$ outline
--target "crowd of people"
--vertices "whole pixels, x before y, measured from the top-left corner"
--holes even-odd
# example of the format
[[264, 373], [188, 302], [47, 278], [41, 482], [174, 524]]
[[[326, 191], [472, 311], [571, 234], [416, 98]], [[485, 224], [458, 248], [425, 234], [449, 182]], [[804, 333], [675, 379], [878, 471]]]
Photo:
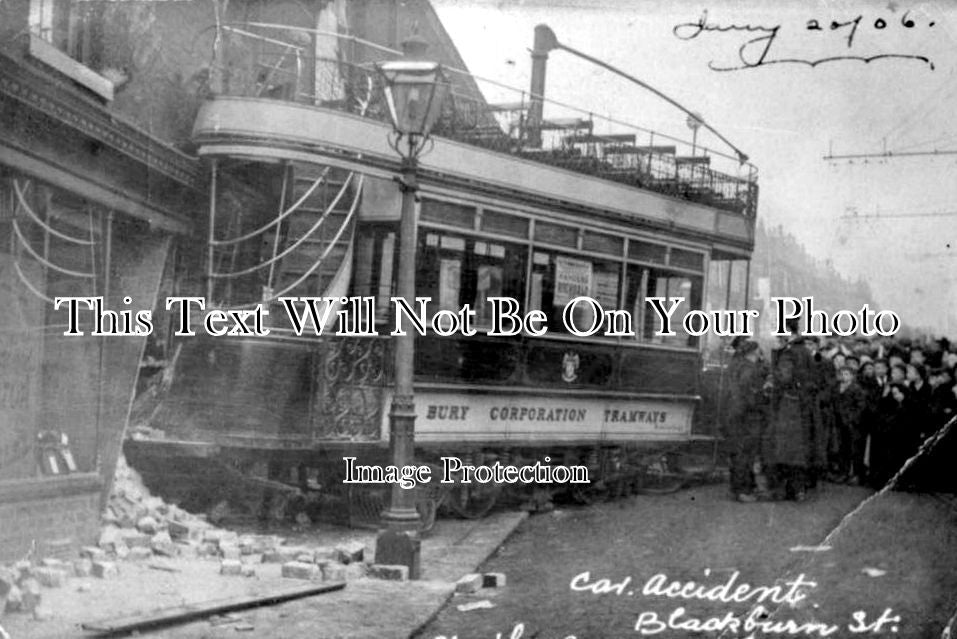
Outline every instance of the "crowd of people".
[[[951, 437], [938, 432], [957, 414], [957, 346], [944, 339], [915, 341], [886, 338], [822, 338], [799, 335], [793, 326], [791, 337], [782, 337], [768, 359], [755, 341], [737, 337], [732, 343], [735, 352], [727, 371], [725, 427], [730, 454], [730, 485], [733, 498], [743, 502], [786, 499], [802, 501], [823, 482], [866, 484], [878, 490], [893, 481], [893, 488], [953, 492], [955, 474], [947, 470], [957, 454], [957, 425]], [[899, 472], [920, 449], [922, 454]]]

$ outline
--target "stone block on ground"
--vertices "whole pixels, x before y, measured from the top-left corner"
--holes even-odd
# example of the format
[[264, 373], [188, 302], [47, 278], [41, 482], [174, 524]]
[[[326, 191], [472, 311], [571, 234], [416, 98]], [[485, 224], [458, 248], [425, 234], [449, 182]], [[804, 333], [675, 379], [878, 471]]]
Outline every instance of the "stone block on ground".
[[15, 563], [13, 567], [18, 576], [18, 580], [26, 578], [32, 576], [33, 565], [30, 561], [22, 560]]
[[88, 546], [81, 548], [79, 553], [81, 557], [90, 559], [91, 560], [100, 560], [106, 558], [106, 553], [101, 547]]
[[338, 555], [337, 560], [344, 564], [348, 564], [354, 562], [363, 562], [365, 551], [365, 547], [363, 543], [355, 541], [337, 545], [335, 549]]
[[344, 569], [344, 577], [346, 581], [351, 581], [365, 577], [368, 571], [368, 566], [364, 563], [351, 563], [353, 564], [346, 565]]
[[83, 578], [91, 576], [93, 563], [91, 559], [87, 557], [84, 557], [73, 562], [73, 571], [75, 576]]
[[254, 566], [249, 564], [242, 564], [241, 573], [242, 571], [242, 576], [247, 577], [256, 577], [256, 570]]
[[241, 550], [238, 544], [228, 543], [220, 543], [219, 550], [220, 556], [224, 559], [238, 560], [241, 558], [242, 554]]
[[241, 576], [243, 573], [243, 563], [237, 559], [224, 559], [221, 563], [220, 570], [220, 574], [226, 576]]
[[484, 588], [500, 588], [505, 586], [507, 582], [505, 573], [496, 572], [492, 573], [483, 573], [482, 586]]
[[460, 578], [456, 583], [456, 592], [463, 593], [476, 593], [483, 585], [483, 575], [476, 573], [470, 573]]
[[8, 568], [0, 567], [0, 597], [4, 597], [16, 584], [19, 578], [19, 574], [15, 570]]
[[20, 610], [26, 612], [32, 612], [40, 603], [42, 599], [41, 588], [40, 584], [35, 578], [28, 578], [21, 581], [19, 586], [21, 595], [21, 599]]
[[336, 548], [325, 546], [320, 546], [313, 549], [314, 560], [317, 564], [330, 561], [339, 561], [339, 553]]
[[336, 562], [326, 562], [320, 566], [323, 580], [326, 581], [338, 582], [346, 580], [346, 565]]
[[127, 559], [134, 561], [143, 561], [152, 558], [153, 554], [152, 548], [144, 547], [136, 547], [131, 549], [130, 550]]
[[131, 549], [136, 548], [149, 548], [151, 543], [152, 534], [148, 534], [135, 530], [124, 530], [121, 535], [123, 540], [127, 547]]
[[39, 567], [34, 569], [34, 578], [38, 581], [40, 585], [49, 588], [61, 588], [65, 583], [68, 576], [66, 571], [62, 568], [48, 567]]
[[174, 520], [168, 522], [168, 531], [172, 539], [179, 541], [203, 541], [206, 525], [199, 522]]
[[121, 529], [114, 526], [106, 526], [101, 531], [98, 542], [98, 546], [103, 550], [107, 552], [116, 552], [119, 546], [126, 546], [123, 539]]
[[139, 519], [136, 524], [136, 528], [142, 533], [149, 535], [153, 535], [161, 529], [158, 521], [153, 516], [147, 515]]
[[150, 546], [153, 552], [159, 555], [170, 557], [175, 557], [178, 553], [178, 547], [172, 540], [167, 531], [160, 531], [153, 536], [150, 542]]
[[292, 561], [282, 564], [282, 577], [286, 578], [305, 579], [313, 579], [317, 577], [319, 573], [319, 567], [312, 563]]
[[116, 545], [115, 554], [118, 559], [125, 559], [128, 557], [130, 550], [125, 544], [121, 543]]
[[7, 612], [17, 612], [21, 610], [23, 598], [22, 596], [22, 592], [18, 586], [14, 585], [8, 590], [5, 596], [4, 610]]
[[95, 561], [93, 564], [93, 575], [98, 578], [105, 579], [115, 578], [119, 575], [119, 571], [115, 562], [107, 561]]
[[409, 577], [409, 570], [408, 566], [398, 565], [373, 564], [368, 569], [368, 576], [374, 578], [385, 580], [400, 581], [407, 581]]
[[299, 546], [276, 546], [273, 550], [263, 553], [262, 563], [283, 563], [295, 561], [302, 555], [312, 555], [307, 547]]

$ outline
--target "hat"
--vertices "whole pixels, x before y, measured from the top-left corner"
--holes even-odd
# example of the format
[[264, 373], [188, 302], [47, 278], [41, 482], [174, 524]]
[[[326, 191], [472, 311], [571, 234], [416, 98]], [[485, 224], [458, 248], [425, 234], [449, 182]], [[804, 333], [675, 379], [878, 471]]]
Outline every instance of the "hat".
[[738, 335], [734, 337], [730, 343], [732, 349], [738, 350], [747, 339], [744, 335]]
[[755, 341], [751, 340], [746, 340], [740, 344], [737, 350], [741, 355], [745, 355], [759, 348], [759, 344]]

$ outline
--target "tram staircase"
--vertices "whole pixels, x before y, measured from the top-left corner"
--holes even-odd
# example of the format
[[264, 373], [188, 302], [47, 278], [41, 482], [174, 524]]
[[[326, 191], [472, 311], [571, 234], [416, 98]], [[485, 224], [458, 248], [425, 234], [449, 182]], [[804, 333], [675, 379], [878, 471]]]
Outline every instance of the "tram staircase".
[[341, 296], [345, 294], [348, 278], [336, 277], [344, 271], [348, 272], [355, 221], [355, 202], [361, 195], [361, 183], [355, 174], [347, 170], [299, 162], [291, 162], [287, 166], [284, 178], [284, 210], [299, 203], [279, 225], [275, 225], [262, 236], [262, 255], [285, 254], [277, 264], [269, 286], [274, 294], [286, 296]]

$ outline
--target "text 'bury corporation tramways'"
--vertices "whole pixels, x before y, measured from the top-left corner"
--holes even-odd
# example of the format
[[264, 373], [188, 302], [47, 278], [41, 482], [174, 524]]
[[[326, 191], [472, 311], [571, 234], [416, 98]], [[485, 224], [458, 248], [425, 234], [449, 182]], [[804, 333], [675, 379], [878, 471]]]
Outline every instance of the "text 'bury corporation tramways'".
[[517, 431], [545, 429], [553, 432], [600, 425], [609, 430], [625, 430], [647, 433], [685, 433], [690, 424], [690, 411], [683, 404], [641, 400], [544, 397], [531, 395], [507, 397], [472, 394], [423, 392], [417, 394], [416, 401], [418, 417], [417, 426], [427, 430], [444, 427], [455, 428], [464, 424], [479, 425], [487, 429]]

